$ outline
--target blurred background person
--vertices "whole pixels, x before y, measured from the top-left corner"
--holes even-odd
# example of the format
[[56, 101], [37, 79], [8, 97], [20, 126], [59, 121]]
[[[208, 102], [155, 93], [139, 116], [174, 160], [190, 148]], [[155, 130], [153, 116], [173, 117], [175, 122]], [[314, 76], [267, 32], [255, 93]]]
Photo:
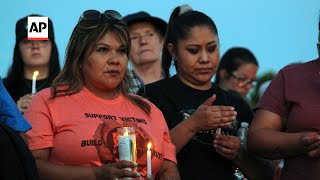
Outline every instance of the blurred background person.
[[246, 97], [251, 88], [256, 85], [256, 75], [259, 67], [257, 59], [254, 55], [249, 49], [241, 47], [233, 47], [225, 52], [225, 53], [222, 57], [218, 67], [215, 79], [215, 83], [223, 89], [240, 93], [244, 97]]
[[[29, 147], [36, 159], [39, 172], [41, 179], [105, 179], [144, 178], [171, 179], [180, 180], [176, 163], [175, 148], [170, 139], [169, 132], [161, 111], [148, 101], [140, 96], [128, 94], [127, 89], [127, 82], [128, 78], [126, 73], [130, 48], [130, 38], [126, 23], [121, 20], [122, 16], [116, 11], [108, 10], [103, 13], [95, 10], [86, 10], [81, 16], [71, 35], [67, 48], [65, 64], [61, 72], [53, 82], [52, 87], [43, 90], [35, 95], [25, 114], [26, 119], [30, 122], [33, 127], [26, 135]], [[120, 161], [118, 151], [117, 128], [125, 126], [134, 127], [136, 134], [136, 141], [137, 159], [136, 163], [129, 161]], [[147, 178], [147, 145], [150, 141], [152, 145], [152, 177]], [[137, 171], [129, 171], [124, 168], [137, 168]]]
[[36, 90], [39, 91], [50, 86], [53, 80], [57, 75], [60, 71], [59, 59], [58, 54], [58, 50], [55, 41], [54, 31], [52, 21], [48, 18], [48, 40], [31, 40], [33, 41], [27, 39], [28, 23], [28, 16], [42, 16], [35, 14], [31, 14], [20, 19], [16, 23], [16, 28], [15, 32], [16, 36], [16, 41], [14, 49], [13, 60], [12, 64], [9, 69], [6, 77], [3, 82], [7, 90], [15, 102], [16, 102], [19, 109], [23, 114], [31, 100], [32, 96], [32, 76], [35, 71], [39, 71], [39, 75], [37, 77]]
[[157, 17], [152, 16], [144, 11], [139, 12], [127, 15], [123, 19], [128, 25], [130, 34], [131, 44], [131, 48], [129, 57], [133, 66], [131, 70], [129, 70], [128, 74], [131, 79], [131, 85], [128, 92], [136, 94], [138, 90], [146, 84], [154, 82], [164, 78], [165, 76], [162, 70], [161, 65], [161, 52], [163, 45], [163, 40], [165, 35], [167, 24], [165, 21]]
[[[162, 60], [164, 70], [167, 75], [170, 75], [169, 70], [173, 60], [174, 62], [177, 74], [173, 76], [145, 86], [144, 95], [160, 109], [164, 115], [166, 121], [170, 130], [171, 141], [175, 144], [180, 175], [182, 180], [207, 179], [235, 180], [233, 165], [237, 165], [249, 179], [271, 179], [273, 174], [272, 163], [248, 154], [245, 147], [240, 145], [240, 138], [235, 135], [242, 121], [250, 123], [253, 115], [251, 109], [246, 104], [241, 97], [236, 96], [220, 88], [215, 84], [210, 81], [216, 72], [220, 58], [220, 44], [218, 36], [218, 31], [215, 24], [212, 19], [202, 12], [192, 10], [189, 5], [182, 5], [175, 8], [170, 17], [166, 37], [164, 41]], [[221, 134], [217, 134], [216, 130], [222, 127], [229, 127]], [[141, 90], [137, 93], [140, 94]]]
[[[255, 108], [256, 112], [249, 131], [248, 138], [248, 146], [249, 150], [262, 156], [273, 159], [284, 159], [284, 166], [281, 172], [281, 179], [285, 180], [298, 179], [318, 180], [320, 176], [319, 166], [320, 162], [320, 123], [319, 119], [320, 115], [320, 107], [319, 103], [320, 95], [320, 78], [319, 80], [320, 61], [319, 56], [317, 59], [309, 61], [305, 63], [297, 63], [291, 64], [283, 68], [278, 72], [277, 76], [273, 79], [261, 98]], [[320, 35], [320, 16], [318, 25], [319, 37]]]

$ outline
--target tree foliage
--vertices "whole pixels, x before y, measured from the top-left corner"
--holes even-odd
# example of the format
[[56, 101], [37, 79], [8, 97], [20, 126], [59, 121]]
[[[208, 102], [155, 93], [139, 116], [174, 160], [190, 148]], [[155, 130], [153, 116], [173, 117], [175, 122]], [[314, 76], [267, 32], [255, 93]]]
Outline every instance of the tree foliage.
[[274, 71], [270, 70], [266, 72], [265, 72], [257, 77], [257, 84], [253, 89], [249, 95], [250, 102], [253, 108], [255, 106], [258, 101], [260, 96], [259, 95], [259, 90], [262, 84], [267, 81], [271, 80], [275, 77], [276, 73]]

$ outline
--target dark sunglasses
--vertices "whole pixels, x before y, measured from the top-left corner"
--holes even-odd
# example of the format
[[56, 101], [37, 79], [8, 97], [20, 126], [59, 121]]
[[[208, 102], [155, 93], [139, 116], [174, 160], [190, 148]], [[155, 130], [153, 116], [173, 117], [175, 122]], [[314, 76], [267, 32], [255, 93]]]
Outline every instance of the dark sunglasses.
[[101, 17], [105, 17], [108, 20], [120, 20], [122, 19], [122, 15], [118, 12], [114, 10], [107, 10], [103, 13], [99, 12], [101, 11], [93, 10], [87, 10], [83, 12], [83, 13], [80, 17], [78, 22], [85, 20], [97, 20], [101, 18]]

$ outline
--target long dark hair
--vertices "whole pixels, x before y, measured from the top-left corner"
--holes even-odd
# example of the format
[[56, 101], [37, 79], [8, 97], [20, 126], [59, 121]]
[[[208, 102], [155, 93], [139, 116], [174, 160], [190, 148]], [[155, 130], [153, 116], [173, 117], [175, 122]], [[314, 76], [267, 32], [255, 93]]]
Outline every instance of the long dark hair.
[[[24, 65], [19, 47], [19, 41], [16, 41], [14, 49], [13, 60], [13, 62], [8, 71], [6, 79], [6, 87], [9, 87], [13, 89], [20, 89], [24, 86], [25, 82], [24, 81]], [[54, 39], [50, 39], [51, 41], [52, 46], [50, 58], [49, 63], [49, 67], [48, 81], [47, 83], [49, 87], [53, 80], [56, 76], [57, 76], [60, 71], [59, 56], [57, 47]]]
[[253, 64], [257, 66], [258, 67], [259, 65], [257, 60], [253, 53], [248, 49], [243, 47], [233, 47], [226, 51], [226, 52], [222, 57], [217, 70], [216, 74], [215, 83], [219, 84], [221, 81], [220, 73], [218, 73], [222, 70], [224, 70], [231, 76], [232, 73], [238, 69], [241, 65], [246, 64]]
[[[131, 44], [130, 36], [128, 30], [126, 23], [122, 20], [101, 18], [93, 20], [80, 20], [74, 29], [72, 33], [67, 47], [66, 52], [65, 64], [60, 74], [56, 78], [53, 82], [51, 90], [52, 90], [52, 98], [68, 95], [75, 94], [81, 91], [85, 83], [83, 74], [81, 65], [82, 66], [84, 58], [86, 51], [91, 51], [90, 46], [102, 38], [106, 33], [111, 32], [115, 32], [122, 42], [122, 43], [127, 49], [127, 57], [128, 57]], [[151, 109], [150, 105], [141, 98], [140, 97], [128, 94], [128, 86], [129, 78], [126, 71], [124, 78], [117, 88], [127, 99], [140, 108], [146, 113], [149, 114]], [[63, 86], [66, 88], [59, 88]]]
[[[210, 28], [218, 37], [218, 32], [217, 28], [215, 24], [211, 18], [205, 14], [201, 12], [192, 10], [190, 6], [186, 5], [182, 5], [184, 6], [179, 6], [175, 8], [170, 17], [164, 42], [162, 53], [162, 67], [165, 73], [166, 77], [170, 77], [170, 73], [169, 71], [172, 61], [172, 57], [170, 53], [167, 48], [168, 44], [170, 43], [177, 47], [178, 40], [186, 38], [194, 27], [203, 26]], [[175, 63], [176, 71], [178, 72], [177, 67]], [[173, 62], [176, 63], [176, 61]]]

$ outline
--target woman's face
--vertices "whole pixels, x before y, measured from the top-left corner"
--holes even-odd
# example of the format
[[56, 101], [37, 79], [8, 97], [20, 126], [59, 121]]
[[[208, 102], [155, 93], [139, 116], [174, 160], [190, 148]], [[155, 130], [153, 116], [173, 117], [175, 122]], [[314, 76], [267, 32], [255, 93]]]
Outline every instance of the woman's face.
[[246, 96], [250, 90], [254, 85], [256, 79], [256, 75], [258, 70], [258, 66], [254, 64], [250, 63], [252, 64], [242, 64], [237, 70], [233, 72], [229, 75], [225, 75], [229, 77], [222, 80], [223, 82], [222, 88], [226, 89], [230, 89], [238, 92], [244, 96]]
[[82, 71], [84, 78], [85, 82], [85, 86], [93, 93], [99, 97], [110, 99], [115, 98], [117, 94], [117, 90], [116, 89], [123, 79], [126, 71], [128, 61], [127, 52], [127, 45], [123, 45], [117, 33], [113, 32], [107, 32], [103, 37], [94, 44], [92, 44], [85, 54], [84, 61], [82, 65]]
[[21, 40], [19, 43], [19, 48], [24, 65], [26, 67], [34, 68], [35, 67], [48, 67], [49, 65], [50, 58], [52, 49], [52, 44], [50, 38], [49, 40], [39, 41], [38, 40], [32, 41], [25, 39], [26, 40]]
[[203, 90], [211, 88], [211, 79], [215, 73], [218, 66], [220, 55], [219, 43], [217, 35], [210, 29], [205, 26], [199, 26], [191, 29], [189, 35], [184, 39], [179, 40], [177, 44], [177, 49], [171, 53], [173, 58], [177, 61], [177, 74], [180, 80], [186, 84], [194, 88]]
[[160, 54], [163, 46], [163, 42], [162, 38], [155, 28], [151, 23], [143, 22], [138, 22], [129, 26], [130, 37], [131, 39], [131, 43], [130, 58], [134, 65], [141, 65], [151, 63], [156, 61], [160, 61]]

